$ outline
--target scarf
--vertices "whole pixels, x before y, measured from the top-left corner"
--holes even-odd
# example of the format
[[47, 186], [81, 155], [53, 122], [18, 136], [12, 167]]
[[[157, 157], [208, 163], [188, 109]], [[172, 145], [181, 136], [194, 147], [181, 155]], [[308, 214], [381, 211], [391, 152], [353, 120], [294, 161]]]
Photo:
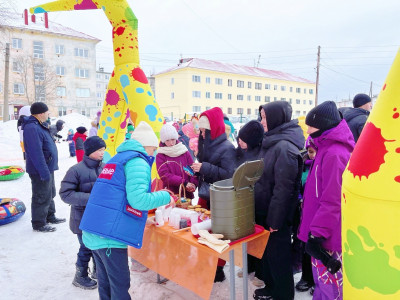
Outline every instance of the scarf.
[[158, 149], [158, 153], [165, 154], [166, 156], [173, 157], [178, 157], [188, 151], [188, 150], [184, 144], [182, 143], [178, 143], [173, 146], [169, 147], [165, 146], [166, 147], [161, 147]]

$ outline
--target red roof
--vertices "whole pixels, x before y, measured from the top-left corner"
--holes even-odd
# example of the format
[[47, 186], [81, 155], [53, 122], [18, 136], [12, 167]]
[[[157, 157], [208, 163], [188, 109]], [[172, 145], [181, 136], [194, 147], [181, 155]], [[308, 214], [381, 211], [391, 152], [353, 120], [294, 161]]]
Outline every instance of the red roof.
[[73, 29], [51, 21], [49, 19], [49, 28], [45, 28], [44, 19], [44, 14], [36, 15], [36, 23], [32, 22], [30, 14], [28, 17], [28, 25], [25, 25], [24, 13], [16, 13], [8, 11], [0, 11], [0, 26], [22, 29], [32, 30], [60, 35], [68, 36], [88, 40], [92, 40], [97, 43], [101, 40], [81, 32], [77, 31]]
[[220, 72], [227, 73], [239, 74], [251, 76], [269, 78], [288, 81], [293, 81], [312, 84], [315, 84], [315, 82], [296, 76], [286, 73], [279, 71], [270, 70], [252, 67], [226, 63], [196, 58], [187, 58], [181, 60], [179, 64], [175, 67], [170, 68], [155, 75], [157, 75], [182, 69], [187, 68], [201, 69]]

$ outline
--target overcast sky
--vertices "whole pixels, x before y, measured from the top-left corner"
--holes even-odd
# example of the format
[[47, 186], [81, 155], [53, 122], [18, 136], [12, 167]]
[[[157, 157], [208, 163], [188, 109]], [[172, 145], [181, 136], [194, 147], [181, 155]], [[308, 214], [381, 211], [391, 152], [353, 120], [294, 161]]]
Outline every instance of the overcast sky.
[[[369, 0], [188, 0], [127, 0], [139, 21], [139, 45], [142, 68], [147, 75], [161, 71], [177, 64], [180, 57], [195, 57], [251, 66], [257, 65], [261, 68], [282, 71], [316, 81], [317, 48], [321, 45], [321, 57], [319, 101], [348, 99], [360, 92], [369, 93], [371, 80], [374, 95], [378, 93], [381, 88], [400, 45], [400, 0], [373, 1]], [[95, 11], [65, 12], [50, 13], [49, 19], [96, 37], [102, 40], [97, 47], [97, 65], [103, 66], [108, 71], [112, 71], [113, 66], [111, 26], [101, 10]], [[44, 3], [42, 0], [4, 0], [14, 3], [19, 10]]]

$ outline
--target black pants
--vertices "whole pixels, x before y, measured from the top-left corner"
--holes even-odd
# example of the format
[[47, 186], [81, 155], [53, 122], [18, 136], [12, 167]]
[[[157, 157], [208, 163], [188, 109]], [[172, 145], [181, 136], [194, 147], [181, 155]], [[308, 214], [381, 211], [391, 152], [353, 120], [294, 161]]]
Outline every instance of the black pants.
[[[291, 227], [287, 225], [283, 225], [278, 231], [271, 233], [264, 253], [262, 259], [263, 279], [269, 292], [273, 299], [282, 300], [290, 300], [294, 299], [294, 282], [292, 269], [291, 248]], [[256, 223], [267, 229], [265, 222], [266, 216], [256, 215]]]
[[56, 193], [54, 178], [54, 173], [52, 172], [50, 176], [50, 180], [46, 181], [41, 180], [39, 175], [29, 175], [31, 179], [32, 187], [32, 198], [31, 207], [32, 225], [33, 229], [36, 229], [46, 225], [47, 221], [55, 218], [55, 204], [53, 198], [55, 197]]
[[76, 265], [79, 267], [83, 267], [85, 271], [86, 269], [87, 271], [89, 264], [89, 262], [93, 255], [91, 250], [85, 246], [82, 240], [82, 233], [78, 234], [77, 235], [77, 236], [80, 246], [77, 256], [77, 260]]

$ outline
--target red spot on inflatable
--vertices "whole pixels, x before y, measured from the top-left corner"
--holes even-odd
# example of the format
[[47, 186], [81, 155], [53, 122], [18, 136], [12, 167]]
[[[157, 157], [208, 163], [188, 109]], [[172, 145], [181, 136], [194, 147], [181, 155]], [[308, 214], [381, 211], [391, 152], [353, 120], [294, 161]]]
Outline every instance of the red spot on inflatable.
[[122, 18], [122, 22], [125, 23], [127, 21], [123, 19]]
[[118, 93], [114, 90], [108, 90], [106, 97], [106, 101], [107, 105], [117, 105], [120, 99]]
[[397, 111], [397, 108], [394, 108], [393, 111]]
[[382, 89], [384, 91], [386, 88], [386, 83], [385, 83]]
[[129, 48], [133, 49], [132, 45], [131, 47], [130, 45]]
[[346, 204], [346, 197], [344, 193], [343, 192], [343, 196], [345, 204]]
[[148, 82], [147, 78], [143, 71], [138, 67], [133, 69], [131, 74], [134, 80], [138, 81], [142, 83], [147, 84]]
[[121, 48], [124, 49], [124, 47]]
[[119, 54], [119, 57], [122, 57], [122, 54]]
[[397, 148], [396, 151], [396, 153], [400, 153], [400, 148]]
[[124, 33], [125, 29], [125, 27], [118, 27], [116, 31], [116, 34], [120, 36], [121, 35]]
[[349, 163], [348, 170], [354, 175], [354, 179], [357, 175], [361, 181], [362, 176], [369, 177], [370, 175], [379, 171], [381, 165], [385, 163], [384, 157], [388, 151], [385, 146], [385, 142], [393, 142], [383, 138], [381, 133], [381, 129], [376, 127], [373, 123], [369, 122], [364, 126], [363, 132], [363, 137], [359, 139], [356, 145]]
[[399, 118], [400, 114], [397, 112], [393, 114], [393, 118], [395, 119]]
[[121, 49], [119, 47], [115, 49], [115, 52], [119, 52]]
[[113, 78], [115, 74], [114, 72], [114, 70], [111, 75]]
[[396, 176], [395, 179], [395, 181], [400, 183], [400, 176]]

